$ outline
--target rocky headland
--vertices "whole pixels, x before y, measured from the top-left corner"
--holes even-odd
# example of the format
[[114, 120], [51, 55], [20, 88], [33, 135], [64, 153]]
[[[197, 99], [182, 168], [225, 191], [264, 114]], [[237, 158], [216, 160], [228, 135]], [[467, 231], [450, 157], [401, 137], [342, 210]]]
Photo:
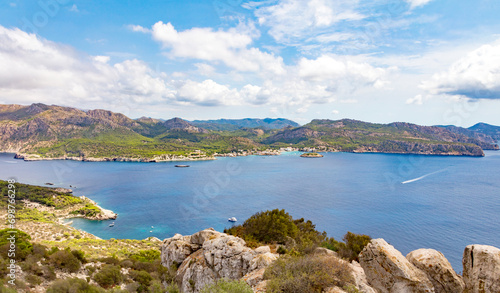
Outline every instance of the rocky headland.
[[[500, 292], [500, 249], [484, 245], [470, 245], [465, 248], [463, 256], [463, 276], [456, 273], [442, 253], [432, 249], [420, 249], [410, 252], [406, 257], [383, 239], [373, 239], [359, 255], [359, 263], [355, 261], [348, 263], [348, 270], [352, 277], [352, 285], [348, 288], [333, 287], [322, 292], [407, 293], [427, 292], [472, 293]], [[175, 279], [182, 293], [201, 292], [202, 288], [221, 279], [242, 280], [249, 284], [255, 292], [266, 292], [267, 281], [265, 277], [265, 270], [281, 256], [270, 246], [263, 246], [253, 249], [249, 248], [243, 239], [216, 231], [210, 228], [188, 236], [176, 235], [163, 241], [161, 248], [161, 261], [165, 267], [178, 266]], [[338, 258], [336, 252], [323, 248], [317, 248], [314, 254], [326, 258]], [[339, 258], [339, 262], [348, 262]]]

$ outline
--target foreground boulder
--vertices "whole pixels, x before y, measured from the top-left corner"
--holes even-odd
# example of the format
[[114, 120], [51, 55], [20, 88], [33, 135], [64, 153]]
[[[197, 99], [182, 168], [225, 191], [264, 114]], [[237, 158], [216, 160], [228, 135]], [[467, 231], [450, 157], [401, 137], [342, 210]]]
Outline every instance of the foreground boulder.
[[413, 265], [424, 272], [433, 284], [436, 293], [446, 293], [450, 292], [459, 293], [463, 292], [465, 286], [461, 277], [456, 274], [448, 260], [444, 256], [442, 253], [432, 249], [419, 249], [409, 253], [406, 257]]
[[190, 236], [183, 236], [177, 233], [175, 236], [164, 241], [162, 247], [161, 259], [164, 266], [169, 267], [175, 264], [180, 265], [176, 274], [176, 280], [182, 292], [186, 293], [199, 292], [207, 285], [213, 283], [217, 280], [223, 278], [232, 280], [243, 279], [252, 286], [256, 286], [262, 282], [264, 270], [268, 266], [278, 258], [277, 254], [272, 253], [268, 246], [260, 247], [254, 250], [248, 247], [243, 239], [223, 233], [218, 232], [211, 228], [196, 233]]
[[354, 283], [359, 292], [366, 293], [377, 293], [375, 289], [370, 286], [366, 275], [363, 269], [359, 263], [355, 261], [351, 262], [353, 263], [349, 263], [349, 267], [351, 268], [351, 273], [353, 277]]
[[363, 269], [370, 284], [377, 290], [384, 293], [392, 293], [435, 292], [434, 287], [424, 272], [421, 271], [412, 264], [398, 251], [392, 246], [382, 239], [374, 239], [366, 246], [359, 256], [360, 264]]
[[500, 249], [491, 246], [483, 245], [470, 245], [465, 248], [463, 256], [463, 277], [465, 284], [465, 293], [487, 293], [500, 292]]

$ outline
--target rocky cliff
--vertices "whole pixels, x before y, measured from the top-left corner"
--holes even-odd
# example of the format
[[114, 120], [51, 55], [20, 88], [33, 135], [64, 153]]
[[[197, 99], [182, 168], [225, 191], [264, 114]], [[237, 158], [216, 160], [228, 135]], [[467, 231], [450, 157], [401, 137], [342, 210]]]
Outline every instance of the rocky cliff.
[[[465, 248], [463, 262], [463, 277], [457, 274], [442, 253], [431, 249], [421, 249], [410, 252], [406, 257], [383, 239], [373, 239], [359, 255], [359, 263], [354, 261], [348, 265], [354, 286], [349, 288], [332, 287], [323, 292], [346, 292], [383, 293], [415, 293], [419, 292], [452, 293], [500, 293], [500, 249], [494, 247], [481, 245], [470, 245]], [[201, 292], [203, 287], [220, 279], [243, 280], [253, 287], [254, 292], [266, 292], [266, 282], [263, 272], [280, 256], [272, 251], [268, 245], [252, 249], [247, 247], [245, 241], [240, 238], [221, 233], [210, 228], [188, 236], [177, 235], [162, 242], [161, 255], [162, 264], [167, 267], [178, 266], [176, 280], [182, 292]], [[313, 252], [314, 257], [337, 258], [337, 254], [322, 247]]]

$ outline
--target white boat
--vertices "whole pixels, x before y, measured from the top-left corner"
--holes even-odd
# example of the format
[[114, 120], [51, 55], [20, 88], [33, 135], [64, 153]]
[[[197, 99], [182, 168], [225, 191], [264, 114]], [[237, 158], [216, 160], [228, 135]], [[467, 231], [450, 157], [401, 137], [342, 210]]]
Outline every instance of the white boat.
[[115, 223], [114, 222], [110, 224], [109, 227], [114, 227]]
[[232, 217], [227, 219], [229, 220], [227, 221], [231, 222], [235, 222], [238, 220], [234, 217]]

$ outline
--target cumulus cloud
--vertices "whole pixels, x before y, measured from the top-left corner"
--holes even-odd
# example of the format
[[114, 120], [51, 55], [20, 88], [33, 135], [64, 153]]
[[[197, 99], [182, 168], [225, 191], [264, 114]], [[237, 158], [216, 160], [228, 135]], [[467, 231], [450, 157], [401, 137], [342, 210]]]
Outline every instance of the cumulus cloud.
[[176, 82], [177, 94], [178, 100], [205, 106], [234, 105], [240, 105], [241, 103], [237, 89], [232, 89], [227, 86], [218, 84], [212, 80], [206, 80], [200, 83], [195, 81], [187, 80], [187, 81]]
[[[164, 23], [160, 21], [153, 25], [151, 32], [154, 39], [162, 44], [163, 48], [168, 50], [167, 55], [172, 58], [179, 58], [194, 59], [212, 62], [216, 64], [221, 63], [230, 68], [243, 72], [250, 72], [269, 73], [277, 75], [283, 74], [285, 71], [282, 58], [271, 53], [264, 52], [257, 48], [249, 46], [253, 43], [253, 38], [260, 36], [253, 25], [243, 25], [227, 30], [214, 30], [211, 28], [194, 28], [182, 31], [177, 31], [171, 23]], [[138, 31], [148, 32], [148, 30], [139, 26], [133, 26], [132, 29]]]
[[144, 62], [136, 59], [128, 60], [114, 64], [110, 64], [110, 56], [90, 56], [76, 51], [72, 48], [48, 41], [33, 34], [29, 34], [18, 29], [8, 29], [0, 26], [0, 92], [0, 96], [5, 102], [18, 103], [31, 102], [35, 99], [40, 102], [51, 104], [74, 105], [112, 108], [118, 100], [131, 106], [138, 105], [173, 104], [177, 103], [206, 105], [235, 104], [230, 95], [235, 91], [209, 80], [198, 83], [193, 81], [182, 82], [169, 80], [167, 74], [155, 72]]
[[299, 76], [307, 80], [319, 82], [322, 82], [327, 85], [331, 89], [336, 89], [347, 86], [355, 87], [366, 86], [373, 86], [379, 88], [384, 86], [387, 82], [385, 78], [387, 71], [386, 69], [374, 67], [367, 63], [363, 63], [342, 59], [335, 56], [327, 55], [323, 55], [315, 59], [309, 59], [303, 58], [299, 61], [298, 68]]
[[491, 44], [485, 45], [471, 52], [466, 56], [452, 64], [447, 71], [436, 74], [429, 80], [423, 82], [421, 87], [434, 95], [444, 94], [454, 96], [462, 96], [471, 99], [500, 99], [500, 41], [495, 44]]
[[[276, 61], [276, 57], [264, 54], [257, 49], [247, 47], [250, 41], [243, 33], [241, 37], [231, 38], [237, 32], [204, 30], [217, 43], [212, 45], [227, 49], [226, 53], [241, 58], [251, 60], [259, 66], [266, 66], [267, 70], [281, 72], [273, 78], [256, 78], [260, 73], [245, 74], [253, 81], [240, 86], [229, 85], [216, 80], [214, 73], [216, 69], [207, 59], [224, 60], [212, 47], [203, 52], [193, 49], [185, 58], [199, 54], [206, 60], [202, 63], [194, 63], [200, 76], [211, 76], [204, 80], [195, 80], [184, 72], [172, 73], [158, 72], [152, 69], [143, 61], [136, 59], [128, 59], [114, 64], [109, 56], [91, 56], [77, 51], [70, 47], [55, 43], [17, 29], [8, 29], [0, 26], [0, 99], [9, 103], [30, 103], [34, 100], [49, 104], [69, 105], [78, 107], [116, 109], [117, 100], [133, 109], [139, 106], [153, 109], [158, 105], [195, 105], [199, 106], [244, 105], [266, 105], [270, 106], [283, 105], [296, 107], [306, 112], [311, 104], [322, 104], [336, 101], [339, 95], [349, 94], [358, 89], [366, 87], [378, 87], [386, 83], [387, 69], [374, 67], [369, 64], [345, 57], [326, 55], [313, 59], [302, 58], [296, 64], [286, 66]], [[158, 32], [168, 29], [157, 37], [167, 42], [174, 52], [191, 42], [192, 36], [187, 37], [168, 25], [162, 25]], [[232, 72], [227, 74], [217, 73], [217, 77], [225, 78], [236, 74]]]

